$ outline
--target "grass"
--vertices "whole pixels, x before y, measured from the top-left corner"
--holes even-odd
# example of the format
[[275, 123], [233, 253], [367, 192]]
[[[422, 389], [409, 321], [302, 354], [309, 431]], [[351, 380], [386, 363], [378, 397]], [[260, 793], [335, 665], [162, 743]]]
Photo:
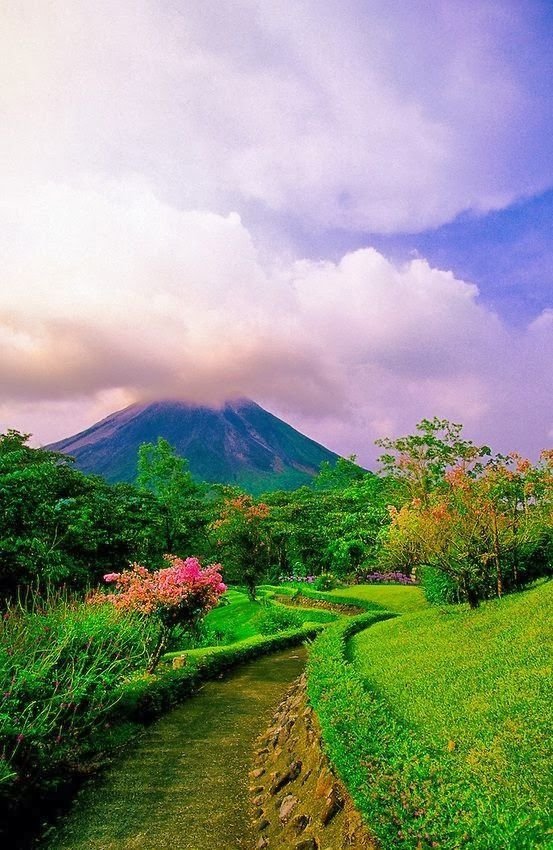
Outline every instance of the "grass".
[[[262, 634], [259, 624], [264, 602], [278, 605], [278, 603], [270, 603], [271, 591], [267, 586], [259, 593], [259, 601], [251, 601], [245, 592], [235, 589], [228, 590], [224, 596], [224, 604], [220, 605], [208, 614], [205, 620], [205, 625], [208, 639], [212, 639], [221, 645], [227, 645]], [[302, 623], [327, 623], [336, 619], [336, 615], [330, 612], [314, 608], [302, 608], [300, 612], [303, 616]]]
[[[398, 833], [409, 836], [406, 844], [397, 838], [388, 846], [408, 847], [418, 834], [413, 828], [413, 810], [409, 803], [418, 798], [418, 816], [427, 831], [434, 832], [438, 847], [462, 847], [510, 850], [547, 846], [553, 835], [548, 815], [551, 798], [551, 738], [553, 694], [551, 690], [551, 666], [553, 590], [552, 582], [488, 603], [474, 612], [463, 606], [426, 608], [377, 624], [355, 636], [348, 645], [348, 656], [353, 662], [353, 672], [360, 674], [374, 703], [388, 708], [388, 716], [375, 712], [396, 743], [385, 752], [386, 762], [375, 770], [388, 773], [389, 792], [404, 795], [405, 816]], [[418, 792], [405, 784], [405, 760], [412, 759], [422, 767]], [[370, 779], [362, 803], [369, 818], [378, 812], [370, 804]], [[432, 807], [430, 823], [425, 810], [427, 805]], [[425, 782], [429, 782], [428, 793], [421, 792]], [[370, 588], [386, 592], [386, 587]]]
[[369, 602], [396, 613], [410, 613], [428, 608], [429, 604], [425, 599], [422, 590], [418, 587], [414, 587], [399, 585], [367, 585], [357, 585], [329, 592], [327, 595], [331, 598], [333, 593], [345, 598], [351, 599], [352, 603], [359, 601]]

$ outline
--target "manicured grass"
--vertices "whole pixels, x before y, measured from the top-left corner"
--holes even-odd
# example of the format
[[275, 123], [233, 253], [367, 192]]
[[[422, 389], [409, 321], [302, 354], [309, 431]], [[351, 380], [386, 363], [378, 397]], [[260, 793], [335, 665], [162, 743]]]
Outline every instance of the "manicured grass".
[[220, 633], [225, 643], [230, 643], [252, 637], [259, 633], [254, 624], [254, 619], [260, 609], [260, 603], [249, 600], [247, 594], [237, 590], [230, 589], [224, 594], [223, 603], [209, 613], [205, 620], [206, 627], [214, 633]]
[[[378, 783], [388, 782], [390, 792], [405, 797], [405, 817], [397, 834], [410, 836], [406, 843], [398, 838], [387, 846], [409, 847], [418, 835], [411, 802], [416, 804], [421, 825], [443, 847], [462, 847], [510, 850], [549, 846], [553, 836], [549, 814], [552, 796], [551, 779], [552, 750], [550, 732], [553, 725], [551, 675], [553, 581], [526, 591], [489, 602], [473, 612], [464, 606], [429, 608], [379, 623], [356, 635], [349, 643], [348, 655], [380, 709], [388, 707], [388, 716], [381, 710], [374, 715], [397, 743], [380, 753], [387, 759], [375, 767]], [[368, 775], [363, 808], [370, 821], [372, 811], [378, 818], [378, 806], [371, 805], [371, 779]], [[405, 784], [407, 776], [412, 783], [413, 772], [404, 770], [409, 758], [421, 769], [418, 789]], [[427, 805], [433, 810], [429, 819]]]
[[422, 610], [429, 607], [429, 603], [425, 600], [423, 592], [419, 587], [398, 585], [378, 585], [366, 584], [337, 589], [325, 595], [339, 594], [341, 597], [350, 598], [353, 604], [356, 600], [373, 603], [393, 612], [402, 613], [407, 613]]
[[[209, 635], [216, 636], [218, 644], [227, 645], [253, 637], [261, 634], [258, 623], [258, 618], [263, 609], [263, 601], [266, 596], [270, 600], [270, 590], [265, 586], [259, 594], [259, 601], [251, 601], [245, 592], [235, 589], [228, 589], [223, 598], [223, 603], [209, 613], [204, 621]], [[303, 615], [303, 624], [312, 623], [327, 623], [336, 619], [336, 615], [330, 612], [314, 608], [295, 609]]]

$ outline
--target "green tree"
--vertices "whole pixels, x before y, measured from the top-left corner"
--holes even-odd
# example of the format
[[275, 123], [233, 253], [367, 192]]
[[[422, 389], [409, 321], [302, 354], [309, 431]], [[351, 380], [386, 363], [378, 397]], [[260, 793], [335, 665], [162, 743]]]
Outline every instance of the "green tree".
[[139, 447], [137, 485], [140, 490], [153, 494], [158, 502], [161, 518], [161, 526], [160, 530], [166, 552], [186, 556], [192, 553], [200, 554], [202, 550], [202, 539], [206, 536], [207, 520], [204, 501], [205, 487], [195, 482], [189, 470], [187, 460], [177, 455], [172, 446], [164, 438], [158, 438], [157, 443], [144, 443]]
[[376, 445], [387, 450], [378, 459], [381, 465], [381, 472], [392, 486], [391, 490], [400, 501], [410, 498], [419, 498], [425, 503], [432, 491], [442, 486], [446, 470], [462, 463], [477, 463], [480, 459], [490, 456], [491, 450], [486, 446], [475, 446], [472, 441], [462, 439], [462, 425], [435, 417], [431, 419], [423, 419], [416, 426], [416, 433], [395, 439], [383, 438], [375, 441]]

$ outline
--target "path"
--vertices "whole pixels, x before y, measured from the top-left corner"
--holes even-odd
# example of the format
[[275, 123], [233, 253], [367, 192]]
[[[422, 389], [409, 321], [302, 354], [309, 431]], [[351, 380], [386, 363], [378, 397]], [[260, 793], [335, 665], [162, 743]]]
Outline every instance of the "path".
[[224, 679], [206, 683], [198, 694], [154, 724], [135, 748], [117, 763], [103, 780], [96, 781], [82, 793], [59, 829], [42, 850], [240, 850], [256, 846], [249, 822], [248, 776], [254, 740], [268, 724], [273, 710], [290, 684], [303, 670], [306, 650], [290, 649], [243, 665]]

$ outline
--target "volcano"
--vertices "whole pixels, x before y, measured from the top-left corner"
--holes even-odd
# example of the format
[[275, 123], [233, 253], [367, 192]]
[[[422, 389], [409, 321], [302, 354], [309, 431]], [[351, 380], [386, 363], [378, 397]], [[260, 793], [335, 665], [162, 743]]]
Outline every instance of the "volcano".
[[166, 439], [179, 455], [186, 458], [194, 478], [200, 481], [235, 484], [254, 494], [275, 489], [293, 489], [311, 481], [324, 460], [334, 464], [339, 456], [298, 431], [248, 398], [225, 402], [221, 407], [198, 406], [182, 401], [166, 400], [134, 404], [109, 416], [80, 433], [52, 444], [47, 448], [73, 456], [77, 465], [84, 472], [97, 474], [112, 482], [132, 482], [136, 478], [138, 449], [142, 442], [156, 442], [159, 437]]

